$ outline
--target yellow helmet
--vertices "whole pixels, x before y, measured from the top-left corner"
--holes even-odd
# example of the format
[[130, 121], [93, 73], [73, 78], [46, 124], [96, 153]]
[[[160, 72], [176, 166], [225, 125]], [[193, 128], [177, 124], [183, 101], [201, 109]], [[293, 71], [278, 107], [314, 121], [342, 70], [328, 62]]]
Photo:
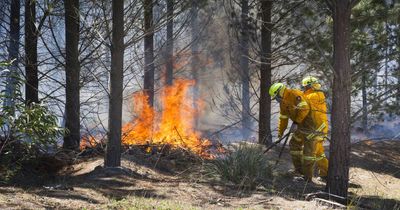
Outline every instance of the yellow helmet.
[[273, 100], [279, 93], [280, 95], [280, 92], [286, 88], [284, 84], [282, 83], [275, 83], [270, 87], [269, 92], [269, 94], [272, 98]]
[[305, 77], [302, 81], [302, 85], [303, 87], [319, 83], [318, 79], [312, 76], [309, 76]]

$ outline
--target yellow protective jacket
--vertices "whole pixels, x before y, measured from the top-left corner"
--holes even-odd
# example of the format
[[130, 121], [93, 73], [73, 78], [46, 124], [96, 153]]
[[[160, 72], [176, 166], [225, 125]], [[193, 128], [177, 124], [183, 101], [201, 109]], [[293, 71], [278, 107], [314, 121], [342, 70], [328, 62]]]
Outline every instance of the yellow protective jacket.
[[324, 93], [320, 90], [320, 86], [318, 85], [314, 85], [313, 87], [309, 89], [304, 92], [304, 95], [310, 106], [310, 111], [311, 117], [315, 125], [315, 129], [316, 131], [313, 136], [312, 134], [306, 138], [310, 139], [317, 136], [321, 136], [322, 137], [327, 136], [328, 132], [328, 126], [327, 107]]
[[309, 113], [310, 109], [309, 105], [306, 101], [303, 94], [300, 90], [290, 89], [285, 89], [280, 106], [280, 115], [279, 119], [278, 136], [282, 136], [287, 127], [288, 123], [288, 119], [291, 119], [295, 123], [301, 125], [306, 121], [310, 121]]

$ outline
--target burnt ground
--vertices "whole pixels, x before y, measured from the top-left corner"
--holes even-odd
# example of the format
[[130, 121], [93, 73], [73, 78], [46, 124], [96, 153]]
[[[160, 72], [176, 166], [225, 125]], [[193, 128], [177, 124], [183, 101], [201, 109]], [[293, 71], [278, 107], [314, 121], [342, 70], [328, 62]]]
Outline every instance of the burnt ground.
[[[293, 181], [291, 176], [287, 172], [291, 167], [289, 155], [287, 149], [274, 172], [274, 178], [267, 184], [252, 191], [243, 191], [232, 185], [213, 182], [203, 176], [201, 162], [193, 159], [149, 158], [131, 153], [124, 153], [122, 162], [123, 168], [110, 170], [102, 169], [103, 159], [98, 156], [79, 159], [71, 166], [66, 168], [56, 176], [44, 181], [34, 183], [27, 177], [29, 181], [8, 185], [0, 186], [0, 209], [331, 209], [332, 207], [313, 201], [305, 201], [306, 194], [324, 190], [326, 184], [320, 181], [310, 184]], [[352, 145], [350, 179], [351, 206], [363, 209], [400, 209], [400, 141], [364, 141]], [[271, 159], [271, 165], [275, 164], [278, 154], [278, 149], [267, 154]]]

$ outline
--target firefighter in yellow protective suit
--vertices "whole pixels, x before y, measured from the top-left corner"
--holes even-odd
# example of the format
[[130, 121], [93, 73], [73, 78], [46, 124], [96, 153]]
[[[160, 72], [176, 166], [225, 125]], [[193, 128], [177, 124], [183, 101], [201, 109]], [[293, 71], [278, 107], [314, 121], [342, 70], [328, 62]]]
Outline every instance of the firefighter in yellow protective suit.
[[[291, 139], [289, 145], [293, 164], [296, 172], [300, 174], [304, 174], [306, 180], [310, 181], [312, 178], [312, 174], [313, 166], [307, 165], [303, 165], [303, 149], [304, 139], [315, 131], [315, 126], [310, 112], [310, 108], [309, 104], [304, 96], [303, 92], [299, 90], [286, 88], [285, 84], [279, 83], [275, 83], [270, 87], [269, 92], [272, 98], [277, 100], [280, 104], [280, 112], [278, 132], [278, 137], [281, 138], [288, 125], [288, 121], [290, 118], [293, 122], [290, 132], [294, 134]], [[312, 151], [314, 148], [308, 149], [308, 148], [304, 151]], [[311, 170], [311, 173], [308, 172]]]
[[328, 171], [328, 160], [325, 155], [324, 150], [323, 143], [327, 136], [328, 132], [328, 125], [327, 108], [324, 93], [320, 90], [321, 86], [317, 78], [310, 76], [306, 76], [302, 81], [302, 85], [304, 89], [304, 95], [306, 99], [309, 103], [311, 109], [310, 113], [316, 127], [316, 131], [306, 136], [304, 140], [304, 148], [303, 165], [305, 170], [308, 171], [303, 171], [305, 175], [313, 172], [308, 165], [313, 166], [316, 161], [319, 171], [319, 176], [326, 179]]

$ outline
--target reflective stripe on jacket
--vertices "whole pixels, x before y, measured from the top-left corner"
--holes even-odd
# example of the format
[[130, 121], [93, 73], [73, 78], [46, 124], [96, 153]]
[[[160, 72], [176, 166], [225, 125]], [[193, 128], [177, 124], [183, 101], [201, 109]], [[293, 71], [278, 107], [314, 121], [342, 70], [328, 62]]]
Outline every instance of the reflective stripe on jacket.
[[327, 108], [324, 94], [321, 90], [313, 88], [310, 88], [304, 92], [304, 95], [307, 101], [309, 102], [310, 108], [311, 117], [314, 122], [316, 127], [315, 128], [316, 132], [314, 134], [310, 134], [307, 138], [310, 139], [316, 136], [320, 136], [322, 137], [327, 136], [329, 127], [328, 126]]

